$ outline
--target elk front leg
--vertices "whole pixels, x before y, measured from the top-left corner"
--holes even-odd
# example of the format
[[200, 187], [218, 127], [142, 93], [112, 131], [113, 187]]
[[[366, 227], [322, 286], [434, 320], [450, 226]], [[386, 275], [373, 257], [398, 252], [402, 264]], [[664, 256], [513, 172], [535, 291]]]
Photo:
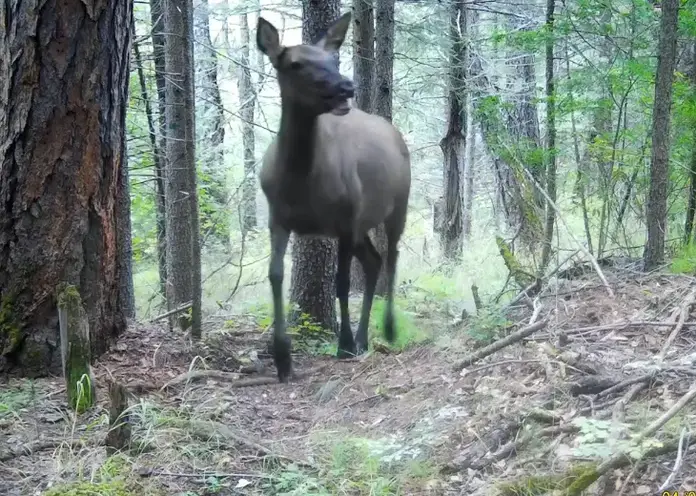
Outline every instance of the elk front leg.
[[284, 275], [284, 259], [290, 235], [288, 230], [280, 226], [271, 224], [270, 228], [271, 248], [271, 255], [268, 275], [272, 290], [274, 313], [273, 354], [278, 376], [280, 383], [286, 383], [291, 373], [291, 339], [286, 333], [285, 314], [284, 309], [282, 287]]
[[368, 235], [366, 233], [363, 240], [355, 249], [355, 255], [360, 262], [363, 268], [365, 276], [365, 289], [363, 295], [362, 309], [356, 337], [356, 346], [358, 355], [368, 350], [368, 331], [371, 309], [378, 277], [381, 266], [381, 256], [372, 243]]
[[353, 254], [353, 244], [351, 239], [347, 238], [340, 238], [338, 245], [338, 258], [336, 280], [336, 293], [339, 300], [341, 318], [339, 340], [337, 354], [338, 359], [349, 358], [355, 356], [356, 350], [350, 322], [348, 304], [350, 285], [350, 266]]

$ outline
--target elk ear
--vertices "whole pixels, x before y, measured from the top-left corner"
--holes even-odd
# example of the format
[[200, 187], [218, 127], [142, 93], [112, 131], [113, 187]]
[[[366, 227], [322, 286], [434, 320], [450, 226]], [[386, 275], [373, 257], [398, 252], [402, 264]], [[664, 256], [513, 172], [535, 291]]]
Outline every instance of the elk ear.
[[324, 34], [315, 44], [317, 46], [322, 48], [327, 51], [337, 52], [344, 41], [346, 35], [351, 21], [351, 13], [350, 11], [344, 14], [329, 27]]
[[257, 22], [256, 37], [257, 46], [261, 52], [268, 56], [271, 62], [275, 65], [277, 58], [281, 51], [281, 48], [278, 31], [273, 25], [262, 17], [260, 15]]

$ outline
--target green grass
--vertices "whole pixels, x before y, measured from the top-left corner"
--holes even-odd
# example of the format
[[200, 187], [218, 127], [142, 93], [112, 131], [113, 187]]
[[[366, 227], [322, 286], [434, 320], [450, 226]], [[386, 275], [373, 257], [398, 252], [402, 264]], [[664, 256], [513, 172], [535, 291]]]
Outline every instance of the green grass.
[[426, 461], [409, 459], [391, 460], [384, 454], [389, 448], [378, 441], [365, 438], [348, 436], [337, 440], [333, 432], [331, 435], [319, 435], [315, 449], [316, 456], [320, 460], [318, 470], [311, 472], [292, 465], [288, 466], [273, 474], [273, 478], [264, 484], [264, 493], [275, 495], [351, 495], [355, 494], [381, 496], [397, 495], [410, 493], [409, 487], [421, 484], [433, 476], [434, 468]]
[[696, 273], [696, 245], [691, 243], [690, 243], [680, 248], [675, 255], [672, 260], [670, 268], [671, 272], [677, 274], [692, 274]]
[[[400, 298], [396, 298], [394, 304], [394, 315], [396, 331], [396, 337], [395, 342], [390, 344], [390, 348], [399, 351], [403, 351], [411, 346], [423, 343], [430, 338], [430, 334], [413, 318], [411, 313], [400, 309], [404, 306]], [[384, 317], [386, 309], [386, 300], [379, 298], [375, 298], [372, 308], [370, 323], [372, 340], [377, 340], [381, 342], [386, 343], [384, 336]]]

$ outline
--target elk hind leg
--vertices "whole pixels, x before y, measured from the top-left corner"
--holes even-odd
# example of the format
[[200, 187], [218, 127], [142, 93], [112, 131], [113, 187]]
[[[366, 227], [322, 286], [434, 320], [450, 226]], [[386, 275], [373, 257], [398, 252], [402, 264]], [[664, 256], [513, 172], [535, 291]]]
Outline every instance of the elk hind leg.
[[282, 287], [284, 275], [284, 259], [290, 235], [288, 230], [280, 226], [272, 224], [270, 228], [271, 248], [271, 253], [268, 276], [272, 290], [274, 313], [273, 352], [273, 357], [280, 383], [286, 383], [290, 375], [292, 366], [291, 351], [291, 341], [286, 332]]
[[405, 227], [406, 217], [406, 208], [395, 211], [385, 222], [385, 228], [387, 239], [386, 269], [387, 285], [387, 298], [384, 316], [384, 334], [386, 339], [389, 343], [393, 343], [395, 338], [396, 333], [394, 321], [393, 298], [395, 283], [396, 266], [399, 253], [397, 247], [399, 241]]

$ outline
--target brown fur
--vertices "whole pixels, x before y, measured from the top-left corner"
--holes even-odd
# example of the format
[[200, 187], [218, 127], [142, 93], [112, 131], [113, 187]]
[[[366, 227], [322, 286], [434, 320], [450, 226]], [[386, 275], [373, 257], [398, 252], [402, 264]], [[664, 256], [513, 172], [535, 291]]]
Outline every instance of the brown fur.
[[[333, 55], [344, 39], [351, 14], [345, 14], [328, 29], [326, 35], [314, 45], [280, 47], [273, 27], [261, 18], [257, 30], [257, 44], [268, 55], [277, 71], [281, 91], [282, 113], [279, 133], [265, 152], [259, 181], [269, 204], [272, 254], [268, 273], [273, 291], [275, 319], [274, 332], [274, 357], [280, 380], [285, 381], [290, 373], [290, 342], [285, 332], [282, 298], [283, 260], [290, 232], [302, 235], [319, 235], [339, 238], [337, 295], [341, 304], [341, 327], [338, 356], [345, 357], [367, 350], [367, 330], [376, 281], [382, 261], [367, 235], [367, 231], [384, 222], [388, 240], [386, 269], [389, 283], [385, 316], [385, 334], [390, 342], [394, 337], [393, 310], [393, 291], [398, 242], [405, 226], [411, 179], [410, 155], [401, 133], [385, 119], [354, 108], [348, 109], [347, 99], [353, 96], [352, 82], [340, 75]], [[347, 309], [350, 261], [355, 255], [365, 269], [366, 285], [360, 322], [354, 343]]]

